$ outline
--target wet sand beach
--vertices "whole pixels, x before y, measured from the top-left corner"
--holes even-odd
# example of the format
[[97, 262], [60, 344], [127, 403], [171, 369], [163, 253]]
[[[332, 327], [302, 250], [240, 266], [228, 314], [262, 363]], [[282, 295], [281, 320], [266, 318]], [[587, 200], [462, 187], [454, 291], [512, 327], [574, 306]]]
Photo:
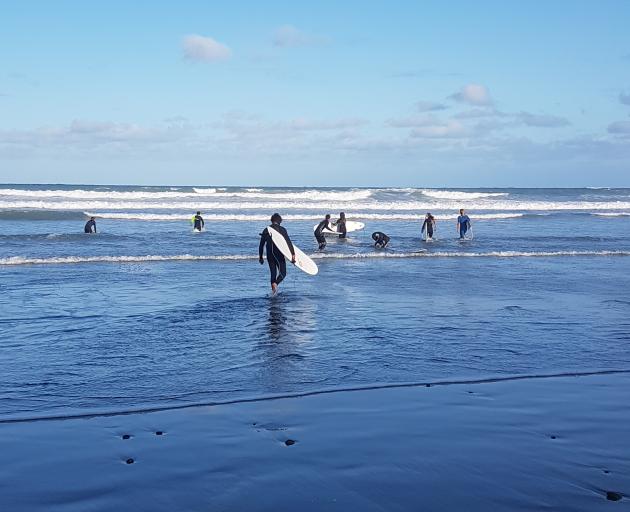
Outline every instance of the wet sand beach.
[[630, 503], [630, 373], [607, 374], [426, 385], [338, 392], [154, 412], [67, 419], [0, 423], [0, 510], [59, 511], [335, 510], [388, 511], [428, 510], [500, 511], [551, 510], [574, 511], [627, 510]]

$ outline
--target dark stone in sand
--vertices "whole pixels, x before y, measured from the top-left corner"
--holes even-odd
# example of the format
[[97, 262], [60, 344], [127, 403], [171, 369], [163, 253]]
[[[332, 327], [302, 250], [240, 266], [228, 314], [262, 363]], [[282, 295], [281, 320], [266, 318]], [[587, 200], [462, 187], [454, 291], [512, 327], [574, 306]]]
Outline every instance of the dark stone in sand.
[[291, 446], [295, 444], [296, 442], [296, 441], [291, 439], [287, 439], [285, 442], [286, 447], [287, 446]]
[[602, 471], [606, 474], [609, 474], [611, 472], [608, 470], [604, 470]]
[[554, 435], [551, 435], [550, 437], [551, 439], [555, 439], [558, 438]]
[[159, 431], [159, 430], [155, 432], [155, 435], [159, 436], [163, 435], [163, 431]]
[[614, 501], [618, 501], [622, 499], [622, 494], [617, 492], [611, 491], [607, 491], [606, 496], [607, 500]]
[[424, 386], [428, 387], [431, 387], [431, 384], [427, 384]]
[[128, 434], [123, 434], [122, 437], [123, 440], [127, 440], [131, 438], [132, 437]]
[[134, 459], [132, 458], [128, 458], [126, 461], [127, 464], [132, 464], [134, 463]]

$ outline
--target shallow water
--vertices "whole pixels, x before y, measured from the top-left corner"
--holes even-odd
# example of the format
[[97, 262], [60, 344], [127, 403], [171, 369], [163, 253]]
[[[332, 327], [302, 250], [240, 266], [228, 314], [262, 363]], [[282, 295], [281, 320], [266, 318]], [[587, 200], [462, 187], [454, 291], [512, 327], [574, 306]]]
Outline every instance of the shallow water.
[[[217, 190], [153, 188], [60, 187], [50, 186], [4, 186], [0, 191], [0, 412], [6, 418], [122, 410], [370, 384], [630, 368], [630, 228], [630, 190], [504, 190], [488, 191], [354, 190]], [[268, 269], [257, 262], [258, 235], [270, 213], [269, 203], [287, 218], [284, 224], [295, 242], [308, 253], [315, 253], [320, 274], [312, 278], [292, 268], [277, 298], [268, 296]], [[347, 241], [332, 240], [324, 253], [316, 253], [311, 229], [320, 214], [341, 210], [367, 227]], [[468, 207], [473, 223], [475, 240], [462, 243], [455, 239], [453, 205]], [[421, 243], [418, 220], [429, 207], [438, 218], [437, 242]], [[197, 199], [208, 222], [204, 233], [192, 234], [188, 222]], [[392, 236], [391, 249], [375, 253], [368, 234], [378, 229]], [[99, 235], [83, 235], [84, 212], [98, 215]], [[97, 210], [85, 203], [103, 202]]]

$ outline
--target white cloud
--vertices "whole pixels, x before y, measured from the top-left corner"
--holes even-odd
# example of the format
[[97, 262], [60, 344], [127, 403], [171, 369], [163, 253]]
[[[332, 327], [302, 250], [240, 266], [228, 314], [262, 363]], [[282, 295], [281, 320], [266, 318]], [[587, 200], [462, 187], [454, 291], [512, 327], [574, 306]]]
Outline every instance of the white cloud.
[[493, 103], [488, 90], [483, 85], [475, 84], [467, 84], [459, 91], [448, 97], [458, 102], [466, 103], [477, 106], [484, 106], [491, 105]]
[[561, 127], [570, 125], [569, 121], [565, 118], [557, 116], [541, 114], [533, 114], [526, 112], [521, 112], [515, 116], [527, 126], [538, 127]]
[[465, 125], [455, 120], [449, 120], [447, 121], [437, 121], [432, 124], [428, 124], [424, 126], [419, 126], [412, 129], [410, 133], [410, 137], [421, 138], [455, 138], [467, 136], [468, 131]]
[[215, 62], [227, 60], [232, 57], [232, 52], [230, 48], [212, 38], [193, 34], [184, 37], [182, 44], [185, 58], [196, 61], [209, 62]]
[[307, 33], [291, 25], [284, 25], [277, 28], [274, 33], [272, 39], [273, 46], [286, 48], [322, 44], [328, 42], [327, 38]]
[[419, 101], [416, 103], [416, 107], [419, 112], [427, 112], [444, 110], [448, 108], [448, 106], [444, 104], [436, 102], [430, 101]]

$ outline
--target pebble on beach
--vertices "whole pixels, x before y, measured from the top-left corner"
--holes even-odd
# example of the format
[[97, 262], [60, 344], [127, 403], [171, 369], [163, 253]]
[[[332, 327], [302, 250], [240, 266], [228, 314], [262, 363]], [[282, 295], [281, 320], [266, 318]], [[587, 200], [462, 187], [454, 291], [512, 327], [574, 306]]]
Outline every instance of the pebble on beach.
[[127, 440], [131, 438], [132, 437], [128, 434], [123, 434], [122, 437], [123, 440]]
[[285, 442], [286, 447], [287, 446], [291, 446], [295, 444], [296, 442], [296, 441], [291, 439], [287, 439]]
[[160, 430], [159, 430], [155, 432], [155, 435], [160, 436], [164, 434], [164, 432]]
[[126, 460], [126, 464], [133, 464], [135, 462], [133, 458], [129, 458]]

